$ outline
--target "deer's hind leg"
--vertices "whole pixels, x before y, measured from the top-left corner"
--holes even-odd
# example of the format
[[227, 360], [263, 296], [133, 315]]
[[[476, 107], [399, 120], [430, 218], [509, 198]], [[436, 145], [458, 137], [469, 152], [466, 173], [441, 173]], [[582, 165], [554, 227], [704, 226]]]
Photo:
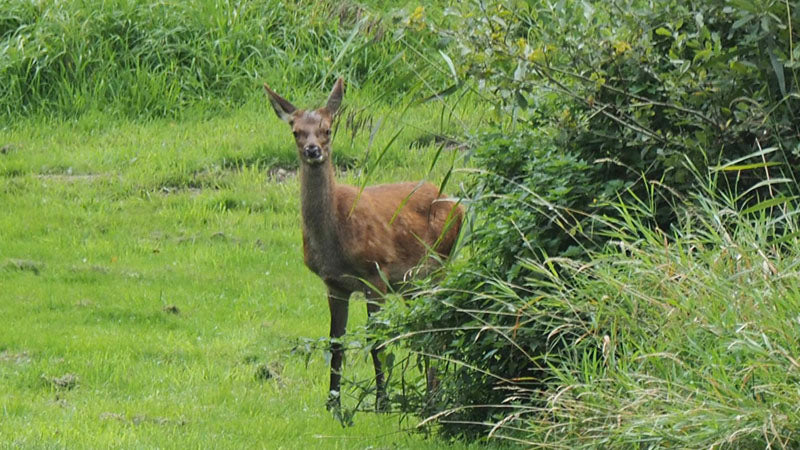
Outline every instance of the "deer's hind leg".
[[[371, 354], [375, 371], [376, 391], [376, 411], [386, 411], [389, 407], [385, 376], [380, 356], [381, 351], [380, 347], [381, 343], [374, 340], [370, 342], [371, 350]], [[386, 290], [385, 284], [380, 281], [364, 291], [367, 303], [367, 312], [369, 317], [378, 312], [381, 308]]]

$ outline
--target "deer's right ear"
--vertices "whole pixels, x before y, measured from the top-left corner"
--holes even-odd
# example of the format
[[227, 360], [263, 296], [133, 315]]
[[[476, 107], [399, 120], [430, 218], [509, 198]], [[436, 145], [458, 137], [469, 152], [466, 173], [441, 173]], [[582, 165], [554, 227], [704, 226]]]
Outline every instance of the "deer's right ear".
[[270, 89], [267, 84], [263, 84], [264, 88], [267, 94], [271, 104], [277, 116], [288, 123], [296, 109], [291, 103]]

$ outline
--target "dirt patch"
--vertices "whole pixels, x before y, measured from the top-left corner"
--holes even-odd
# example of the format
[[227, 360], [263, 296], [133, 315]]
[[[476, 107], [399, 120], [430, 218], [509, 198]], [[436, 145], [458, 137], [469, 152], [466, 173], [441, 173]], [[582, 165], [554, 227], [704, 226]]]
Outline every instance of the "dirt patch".
[[74, 409], [66, 399], [60, 397], [60, 396], [56, 395], [53, 401], [54, 404], [60, 407], [65, 409], [68, 408]]
[[183, 426], [187, 424], [187, 420], [183, 418], [173, 419], [162, 417], [152, 417], [145, 415], [136, 415], [129, 417], [124, 414], [109, 412], [104, 412], [99, 415], [100, 420], [109, 421], [116, 421], [122, 423], [131, 425], [152, 424], [164, 426]]
[[279, 167], [275, 167], [269, 170], [268, 175], [269, 179], [273, 181], [278, 183], [282, 183], [292, 179], [296, 178], [297, 174], [297, 169], [287, 169]]
[[210, 236], [211, 241], [212, 240], [221, 241], [234, 241], [237, 239], [230, 237], [223, 232], [222, 231], [218, 231], [214, 233]]
[[43, 380], [57, 389], [64, 390], [71, 390], [79, 386], [79, 380], [76, 374], [68, 373], [58, 377], [49, 377], [42, 375]]
[[70, 269], [72, 273], [89, 273], [106, 274], [110, 273], [110, 269], [104, 266], [98, 265], [83, 266], [77, 265], [73, 265]]
[[178, 315], [180, 314], [180, 310], [177, 306], [173, 305], [166, 305], [162, 310], [167, 313], [169, 314]]
[[93, 301], [87, 298], [83, 298], [75, 303], [76, 308], [77, 307], [84, 308], [92, 307], [96, 304]]
[[26, 259], [8, 259], [3, 263], [2, 267], [6, 269], [31, 272], [37, 275], [39, 275], [44, 266], [42, 262]]
[[256, 379], [261, 381], [274, 380], [281, 382], [284, 368], [283, 364], [277, 361], [270, 362], [261, 364], [256, 367], [255, 376]]
[[202, 193], [202, 188], [194, 187], [169, 186], [162, 186], [158, 191], [159, 193], [167, 195], [181, 193], [185, 192], [192, 196], [196, 196]]
[[19, 365], [28, 363], [32, 360], [28, 352], [18, 352], [18, 353], [6, 351], [0, 352], [0, 363], [7, 362], [13, 364], [17, 364]]
[[0, 155], [4, 155], [9, 154], [19, 149], [18, 148], [17, 146], [13, 144], [6, 144], [2, 146], [0, 146]]
[[41, 180], [48, 181], [73, 183], [80, 182], [91, 182], [109, 177], [108, 175], [102, 174], [73, 174], [71, 169], [69, 169], [63, 173], [59, 173], [37, 174], [36, 177]]

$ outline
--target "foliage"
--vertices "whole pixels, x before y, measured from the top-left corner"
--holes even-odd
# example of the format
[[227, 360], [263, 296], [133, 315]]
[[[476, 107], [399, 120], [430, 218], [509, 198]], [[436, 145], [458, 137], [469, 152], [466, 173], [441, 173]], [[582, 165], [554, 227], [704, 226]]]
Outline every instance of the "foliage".
[[613, 242], [603, 253], [595, 255], [590, 265], [560, 263], [571, 276], [567, 282], [554, 274], [547, 280], [559, 289], [550, 290], [552, 301], [560, 301], [567, 312], [548, 337], [569, 342], [569, 349], [552, 357], [540, 409], [522, 409], [533, 443], [555, 442], [569, 448], [605, 446], [625, 449], [635, 445], [746, 448], [769, 444], [785, 448], [799, 443], [797, 399], [798, 366], [794, 356], [799, 350], [796, 310], [800, 301], [798, 276], [797, 203], [778, 202], [781, 210], [792, 214], [770, 222], [768, 211], [735, 211], [730, 200], [708, 194], [697, 198], [679, 219], [673, 237], [641, 225], [641, 213], [619, 204], [621, 221]]
[[445, 433], [472, 436], [481, 434], [521, 441], [531, 445], [570, 448], [629, 448], [633, 446], [752, 447], [768, 442], [781, 447], [795, 447], [799, 441], [797, 401], [798, 364], [794, 355], [800, 352], [796, 310], [800, 304], [797, 202], [783, 197], [755, 208], [736, 210], [736, 195], [720, 195], [712, 178], [700, 193], [685, 203], [670, 235], [649, 225], [654, 216], [647, 208], [623, 203], [613, 205], [618, 217], [609, 221], [609, 244], [585, 261], [562, 257], [540, 260], [529, 253], [519, 263], [525, 275], [518, 285], [477, 272], [460, 271], [440, 287], [420, 293], [394, 323], [406, 344], [420, 354], [440, 361], [441, 390], [431, 415]]
[[[201, 0], [145, 2], [134, 0], [60, 2], [15, 0], [4, 3], [0, 19], [0, 113], [6, 117], [36, 113], [69, 118], [97, 109], [127, 117], [177, 117], [188, 109], [218, 110], [238, 105], [260, 93], [260, 81], [277, 82], [305, 92], [305, 86], [326, 86], [339, 74], [355, 85], [370, 83], [376, 86], [407, 88], [417, 75], [408, 71], [408, 65], [396, 63], [406, 48], [390, 32], [394, 18], [386, 12], [373, 13], [353, 2], [280, 2], [276, 0]], [[420, 34], [410, 30], [401, 37], [423, 49], [430, 47], [415, 38]]]
[[[407, 345], [422, 354], [447, 361], [438, 408], [445, 433], [480, 433], [476, 424], [498, 425], [531, 414], [532, 443], [564, 433], [565, 447], [607, 438], [610, 446], [630, 446], [636, 438], [673, 445], [765, 437], [732, 422], [714, 431], [712, 419], [738, 407], [718, 398], [698, 430], [679, 425], [679, 399], [674, 404], [675, 421], [647, 430], [648, 416], [664, 414], [664, 403], [645, 402], [647, 379], [659, 380], [668, 398], [673, 381], [682, 383], [683, 398], [712, 399], [716, 388], [708, 375], [715, 364], [734, 372], [746, 358], [727, 358], [719, 348], [707, 357], [700, 354], [708, 341], [683, 341], [682, 330], [705, 335], [705, 326], [727, 332], [749, 321], [743, 309], [726, 316], [720, 312], [728, 298], [754, 298], [790, 310], [794, 301], [779, 290], [741, 291], [730, 279], [743, 280], [756, 263], [779, 267], [774, 258], [787, 264], [777, 271], [791, 278], [797, 255], [792, 249], [772, 246], [773, 240], [793, 240], [795, 206], [785, 205], [795, 189], [800, 153], [800, 51], [797, 47], [800, 10], [790, 2], [640, 0], [616, 0], [609, 2], [474, 1], [448, 18], [457, 23], [437, 30], [453, 43], [448, 58], [458, 79], [474, 79], [478, 90], [492, 105], [498, 132], [482, 135], [475, 152], [471, 189], [474, 220], [468, 244], [470, 258], [441, 286], [413, 302], [408, 317], [394, 317]], [[752, 245], [753, 266], [717, 266], [721, 249]], [[637, 407], [639, 412], [623, 440], [615, 440], [614, 408]], [[606, 361], [615, 355], [626, 364], [613, 375], [638, 382], [636, 395], [622, 395], [627, 384], [609, 382]], [[774, 322], [792, 320], [788, 316], [760, 326], [770, 343], [775, 333], [791, 349], [794, 336], [779, 334]], [[766, 439], [797, 439], [789, 431], [797, 418], [786, 412], [784, 425]], [[728, 402], [744, 401], [748, 391], [742, 378], [725, 386], [734, 394]], [[563, 397], [586, 409], [579, 414], [553, 407]], [[658, 253], [700, 271], [673, 272]], [[709, 317], [683, 316], [669, 308], [684, 312], [703, 307], [720, 313]], [[672, 366], [651, 363], [661, 351], [682, 362]], [[752, 410], [767, 415], [770, 401], [758, 396]], [[675, 328], [671, 341], [661, 344], [663, 323]], [[753, 368], [767, 363], [750, 354]], [[689, 372], [687, 379], [675, 376], [678, 367]], [[604, 412], [594, 423], [591, 409]], [[777, 370], [791, 370], [788, 359]], [[781, 378], [779, 391], [792, 382]], [[740, 211], [728, 223], [728, 211]], [[623, 247], [607, 247], [610, 238]]]
[[[768, 171], [730, 171], [730, 183], [744, 190], [771, 175], [795, 178], [800, 156], [800, 79], [800, 49], [793, 44], [800, 39], [796, 25], [800, 11], [784, 2], [655, 1], [619, 0], [610, 3], [562, 2], [550, 6], [547, 2], [479, 2], [480, 8], [466, 18], [466, 26], [474, 32], [454, 36], [465, 62], [459, 67], [464, 76], [477, 77], [507, 130], [500, 143], [489, 135], [483, 148], [488, 150], [479, 164], [491, 164], [493, 172], [507, 177], [510, 170], [527, 189], [551, 198], [560, 206], [594, 212], [630, 187], [642, 197], [650, 180], [670, 187], [672, 195], [682, 195], [694, 188], [689, 166], [704, 170], [769, 148], [777, 150], [764, 155], [763, 165], [781, 165]], [[564, 228], [588, 228], [589, 219], [575, 217], [568, 225], [541, 217], [530, 226], [540, 231], [525, 236], [548, 254], [560, 254], [575, 243], [570, 233], [559, 233]], [[498, 154], [496, 147], [508, 147], [508, 139], [517, 141], [510, 147], [529, 146], [527, 165], [487, 162]], [[537, 156], [537, 146], [565, 154], [561, 158], [575, 161], [575, 165], [545, 176], [537, 168], [550, 163]], [[667, 230], [673, 217], [666, 198], [655, 203], [656, 222]], [[741, 199], [753, 203], [764, 197], [762, 188]], [[564, 183], [573, 171], [582, 174], [582, 184]], [[480, 192], [494, 181], [476, 180]], [[516, 194], [514, 186], [491, 192]], [[545, 195], [559, 188], [563, 195]], [[514, 257], [504, 263], [514, 265]]]

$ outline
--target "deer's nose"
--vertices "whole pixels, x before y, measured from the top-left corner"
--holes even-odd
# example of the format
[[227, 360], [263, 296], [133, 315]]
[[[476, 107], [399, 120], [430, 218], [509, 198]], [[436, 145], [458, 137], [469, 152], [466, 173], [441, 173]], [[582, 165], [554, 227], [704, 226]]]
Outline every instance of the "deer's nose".
[[312, 144], [305, 147], [303, 151], [303, 154], [306, 159], [313, 160], [320, 159], [322, 155], [322, 152], [319, 146]]

